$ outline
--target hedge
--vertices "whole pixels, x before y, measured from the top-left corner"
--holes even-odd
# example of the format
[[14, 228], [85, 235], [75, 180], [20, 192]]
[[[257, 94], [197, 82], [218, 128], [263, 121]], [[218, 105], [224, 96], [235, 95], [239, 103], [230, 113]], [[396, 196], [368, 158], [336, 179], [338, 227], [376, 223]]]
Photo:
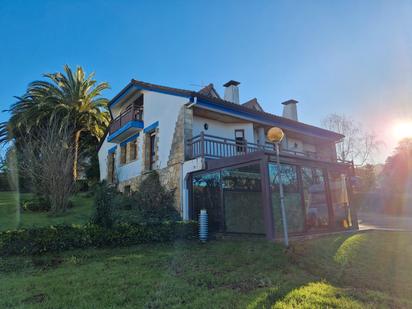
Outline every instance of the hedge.
[[126, 246], [145, 243], [156, 242], [166, 242], [178, 239], [192, 239], [196, 238], [197, 226], [196, 222], [165, 222], [161, 223], [139, 224], [124, 223], [116, 225], [110, 229], [105, 229], [99, 226], [90, 224], [86, 225], [60, 225], [29, 229], [24, 229], [0, 232], [0, 255], [34, 255], [49, 252], [59, 252], [72, 249], [85, 248], [92, 248]]

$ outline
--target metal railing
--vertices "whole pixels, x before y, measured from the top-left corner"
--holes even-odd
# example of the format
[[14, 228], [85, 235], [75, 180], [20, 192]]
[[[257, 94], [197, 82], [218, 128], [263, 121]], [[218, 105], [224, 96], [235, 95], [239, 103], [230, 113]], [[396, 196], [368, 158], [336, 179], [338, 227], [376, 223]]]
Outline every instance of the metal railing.
[[[188, 152], [191, 159], [199, 157], [203, 157], [211, 159], [217, 159], [242, 155], [253, 152], [260, 151], [276, 152], [275, 145], [268, 143], [262, 145], [248, 142], [245, 140], [237, 140], [219, 137], [217, 136], [209, 135], [202, 133], [192, 138], [187, 141]], [[318, 160], [329, 161], [333, 161], [333, 158], [326, 158], [321, 156], [317, 153], [308, 151], [302, 152], [285, 149], [281, 149], [280, 154], [307, 157]]]
[[138, 120], [142, 120], [142, 115], [140, 111], [139, 110], [132, 107], [123, 112], [117, 117], [114, 119], [110, 125], [109, 132], [111, 134], [118, 130], [122, 127], [127, 123], [131, 121]]

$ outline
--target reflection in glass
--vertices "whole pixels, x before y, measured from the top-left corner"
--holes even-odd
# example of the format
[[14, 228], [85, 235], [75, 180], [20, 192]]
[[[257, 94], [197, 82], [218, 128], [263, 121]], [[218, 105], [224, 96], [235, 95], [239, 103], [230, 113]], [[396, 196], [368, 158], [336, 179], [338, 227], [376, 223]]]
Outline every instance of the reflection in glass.
[[220, 197], [221, 189], [221, 185], [220, 172], [211, 172], [213, 173], [204, 174], [193, 177], [193, 212], [192, 219], [197, 220], [201, 209], [206, 209], [208, 213], [209, 225], [210, 231], [221, 231], [222, 223], [222, 218], [221, 195]]
[[224, 213], [226, 232], [264, 234], [265, 232], [264, 228], [261, 190], [261, 185], [260, 164], [251, 165], [226, 169], [222, 170], [223, 197], [224, 203]]
[[351, 218], [350, 214], [349, 201], [347, 187], [346, 178], [345, 174], [335, 171], [329, 171], [329, 186], [331, 194], [332, 205], [334, 214], [335, 226], [338, 228], [348, 228], [352, 226]]
[[314, 229], [327, 228], [329, 223], [329, 218], [327, 200], [325, 192], [325, 183], [322, 169], [316, 168], [302, 167], [302, 181], [304, 196], [306, 216], [306, 225], [307, 229]]
[[[286, 216], [287, 220], [288, 232], [292, 233], [295, 232], [302, 232], [304, 229], [304, 212], [302, 206], [302, 199], [299, 187], [296, 166], [284, 164], [281, 164], [281, 169], [280, 178], [282, 182], [284, 193], [284, 200]], [[275, 235], [283, 235], [283, 222], [281, 214], [279, 184], [278, 164], [269, 163], [269, 173], [270, 185], [272, 200], [272, 205], [275, 227]]]

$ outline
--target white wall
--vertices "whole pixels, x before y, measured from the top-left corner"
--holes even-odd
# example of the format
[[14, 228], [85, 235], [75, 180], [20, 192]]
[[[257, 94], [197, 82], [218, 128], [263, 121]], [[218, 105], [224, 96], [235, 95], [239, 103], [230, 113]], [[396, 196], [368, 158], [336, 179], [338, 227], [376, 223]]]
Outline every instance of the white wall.
[[107, 179], [107, 160], [108, 150], [115, 146], [116, 146], [116, 144], [107, 142], [107, 137], [109, 136], [106, 136], [105, 139], [102, 144], [101, 147], [98, 152], [99, 165], [100, 173], [100, 180], [104, 180]]
[[157, 168], [162, 168], [166, 167], [168, 161], [177, 119], [181, 108], [185, 104], [189, 102], [188, 98], [187, 98], [159, 93], [144, 91], [144, 126], [146, 127], [157, 121], [159, 122], [159, 144], [158, 155], [159, 159], [157, 163]]
[[283, 146], [287, 149], [292, 151], [301, 152], [309, 151], [310, 152], [316, 152], [316, 148], [314, 145], [303, 142], [302, 140], [286, 137], [286, 143], [281, 145]]
[[[254, 143], [255, 141], [253, 127], [253, 123], [225, 123], [210, 119], [196, 116], [193, 116], [193, 136], [199, 135], [203, 130], [205, 134], [231, 139], [235, 139], [235, 129], [243, 129], [245, 133], [245, 137], [248, 142]], [[208, 130], [203, 129], [206, 122], [208, 125]]]

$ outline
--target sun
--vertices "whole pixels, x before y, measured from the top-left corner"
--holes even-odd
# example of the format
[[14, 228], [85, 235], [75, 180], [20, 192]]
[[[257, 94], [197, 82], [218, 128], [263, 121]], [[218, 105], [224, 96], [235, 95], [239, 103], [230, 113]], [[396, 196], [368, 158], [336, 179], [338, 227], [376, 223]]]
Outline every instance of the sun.
[[393, 130], [394, 136], [399, 140], [403, 139], [404, 138], [412, 138], [412, 121], [410, 122], [400, 122], [395, 125], [394, 124]]

